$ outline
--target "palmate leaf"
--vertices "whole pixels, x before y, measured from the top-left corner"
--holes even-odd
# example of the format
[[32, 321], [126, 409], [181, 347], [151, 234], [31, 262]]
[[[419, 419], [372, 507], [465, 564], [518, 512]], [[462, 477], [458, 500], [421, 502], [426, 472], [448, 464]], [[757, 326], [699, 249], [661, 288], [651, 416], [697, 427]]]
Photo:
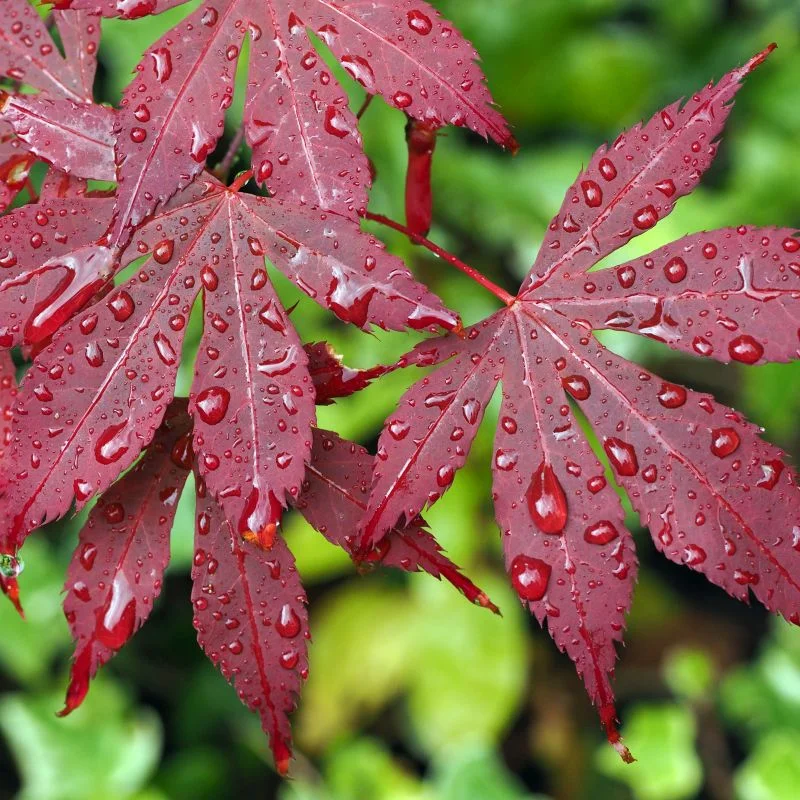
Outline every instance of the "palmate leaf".
[[716, 143], [741, 80], [767, 56], [768, 50], [682, 104], [676, 103], [599, 150], [572, 187], [519, 294], [505, 309], [466, 331], [465, 340], [454, 336], [420, 344], [403, 363], [439, 367], [405, 393], [380, 437], [368, 507], [360, 523], [361, 547], [372, 548], [397, 524], [403, 524], [439, 498], [465, 460], [485, 408], [499, 381], [504, 386], [493, 461], [493, 495], [510, 579], [521, 598], [575, 663], [613, 744], [628, 759], [617, 732], [611, 678], [638, 565], [619, 501], [577, 420], [576, 406], [594, 427], [615, 476], [652, 533], [655, 544], [670, 559], [693, 568], [740, 600], [752, 593], [769, 609], [800, 624], [800, 490], [780, 450], [760, 440], [759, 430], [711, 398], [667, 382], [609, 352], [590, 333], [597, 328], [616, 328], [648, 336], [697, 355], [747, 363], [796, 359], [799, 345], [800, 241], [793, 230], [740, 228], [693, 235], [619, 268], [585, 274], [595, 263], [670, 212], [676, 198], [692, 190], [716, 154]]
[[[119, 267], [149, 253], [147, 264], [133, 277], [56, 332], [51, 345], [38, 356], [22, 387], [10, 456], [15, 483], [10, 503], [17, 511], [7, 542], [16, 549], [31, 529], [66, 512], [75, 496], [80, 506], [107, 486], [133, 461], [152, 436], [171, 397], [188, 313], [199, 291], [206, 299], [206, 339], [201, 350], [191, 409], [199, 424], [195, 431], [199, 470], [230, 518], [252, 533], [256, 522], [266, 527], [288, 494], [297, 494], [311, 438], [313, 391], [301, 348], [271, 287], [264, 265], [265, 255], [304, 290], [346, 320], [366, 328], [373, 324], [386, 329], [456, 327], [459, 319], [412, 278], [404, 266], [350, 220], [231, 191], [209, 177], [194, 184], [137, 233]], [[8, 332], [9, 344], [25, 341], [25, 329], [76, 311], [109, 278], [106, 248], [84, 248], [87, 225], [80, 229], [77, 251], [70, 251], [70, 235], [59, 228], [83, 216], [75, 207], [62, 216], [49, 200], [43, 207], [27, 206], [2, 220], [11, 226], [22, 221], [35, 231], [22, 247], [58, 249], [44, 267], [34, 268], [15, 253], [17, 274], [0, 285], [14, 291], [10, 302], [19, 303], [19, 292], [36, 273], [36, 316]], [[292, 445], [272, 453], [273, 440], [290, 437]], [[41, 290], [41, 273], [59, 283]], [[230, 394], [235, 388], [246, 393], [231, 405]], [[106, 203], [110, 198], [84, 198], [81, 202]], [[216, 364], [220, 351], [225, 353], [227, 364]], [[322, 216], [328, 227], [320, 231], [316, 223]], [[278, 456], [290, 452], [294, 466]], [[365, 264], [371, 281], [361, 278]], [[269, 473], [257, 473], [267, 463]]]
[[[97, 16], [86, 12], [69, 13], [55, 12], [52, 17], [61, 40], [64, 52], [63, 57], [40, 16], [27, 0], [5, 0], [0, 25], [0, 69], [3, 77], [40, 91], [42, 98], [19, 94], [30, 100], [33, 110], [48, 97], [55, 101], [62, 101], [74, 108], [79, 105], [91, 103], [93, 82], [97, 64], [96, 57], [100, 33], [100, 21]], [[15, 137], [9, 123], [0, 121], [0, 213], [6, 209], [25, 185], [31, 168], [36, 159], [28, 141]], [[5, 92], [0, 91], [0, 109], [6, 103]], [[41, 120], [46, 129], [50, 121]]]
[[[410, 4], [396, 0], [375, 0], [367, 4], [344, 4], [320, 0], [222, 0], [205, 3], [151, 47], [137, 68], [138, 74], [126, 91], [117, 128], [116, 157], [120, 189], [112, 242], [124, 242], [128, 231], [198, 175], [222, 133], [225, 112], [231, 103], [235, 70], [245, 35], [250, 35], [250, 65], [244, 124], [256, 179], [278, 197], [356, 217], [366, 206], [370, 175], [354, 116], [349, 110], [345, 94], [314, 49], [309, 31], [319, 36], [353, 78], [371, 94], [377, 94], [416, 119], [435, 126], [446, 124], [465, 126], [510, 148], [516, 146], [500, 113], [495, 111], [473, 48], [423, 0]], [[74, 0], [59, 5], [111, 16], [139, 16], [164, 10], [175, 3]]]

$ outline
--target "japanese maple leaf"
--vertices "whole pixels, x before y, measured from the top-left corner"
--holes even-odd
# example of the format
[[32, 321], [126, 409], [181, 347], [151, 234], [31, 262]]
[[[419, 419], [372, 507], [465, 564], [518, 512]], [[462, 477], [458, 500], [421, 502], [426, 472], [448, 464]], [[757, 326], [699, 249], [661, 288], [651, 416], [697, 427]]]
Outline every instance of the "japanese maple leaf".
[[[52, 17], [61, 40], [64, 53], [63, 57], [39, 15], [26, 0], [5, 0], [0, 25], [0, 66], [3, 76], [16, 83], [37, 89], [46, 97], [66, 101], [73, 106], [91, 102], [100, 26], [98, 17], [84, 12], [71, 13], [55, 12]], [[0, 122], [0, 211], [5, 210], [26, 183], [30, 169], [36, 159], [34, 153], [21, 139], [16, 137], [10, 125]], [[35, 108], [37, 101], [36, 96], [19, 94], [31, 100]]]
[[[119, 185], [116, 219], [111, 235], [112, 244], [124, 240], [127, 232], [198, 175], [222, 133], [225, 113], [232, 100], [234, 76], [244, 37], [250, 35], [250, 59], [244, 125], [256, 180], [275, 196], [354, 216], [366, 207], [370, 175], [354, 115], [348, 108], [346, 95], [317, 53], [308, 33], [314, 32], [369, 94], [381, 94], [389, 104], [426, 123], [466, 126], [510, 148], [516, 146], [501, 115], [495, 110], [471, 45], [428, 4], [419, 0], [372, 0], [366, 3], [323, 0], [221, 0], [205, 3], [149, 48], [123, 98], [115, 148]], [[170, 0], [66, 0], [57, 5], [110, 16], [137, 17], [178, 5]]]
[[445, 491], [464, 462], [497, 382], [504, 386], [493, 460], [493, 495], [508, 570], [515, 590], [576, 665], [613, 744], [629, 759], [617, 733], [611, 679], [638, 566], [632, 538], [625, 528], [622, 506], [575, 415], [580, 412], [592, 424], [612, 471], [666, 557], [698, 571], [739, 600], [752, 594], [771, 610], [800, 624], [800, 496], [794, 474], [777, 448], [759, 439], [760, 430], [710, 397], [664, 380], [610, 352], [591, 333], [598, 328], [624, 329], [706, 358], [750, 364], [790, 360], [800, 355], [800, 241], [794, 230], [740, 227], [692, 235], [617, 268], [588, 272], [593, 265], [668, 214], [679, 197], [691, 192], [713, 160], [721, 132], [742, 79], [765, 58], [771, 48], [682, 103], [673, 104], [597, 151], [571, 188], [516, 299], [503, 294], [507, 307], [466, 331], [466, 338], [451, 336], [416, 346], [403, 363], [439, 367], [406, 392], [381, 434], [368, 507], [360, 523], [361, 545], [372, 547], [394, 526], [412, 519]]

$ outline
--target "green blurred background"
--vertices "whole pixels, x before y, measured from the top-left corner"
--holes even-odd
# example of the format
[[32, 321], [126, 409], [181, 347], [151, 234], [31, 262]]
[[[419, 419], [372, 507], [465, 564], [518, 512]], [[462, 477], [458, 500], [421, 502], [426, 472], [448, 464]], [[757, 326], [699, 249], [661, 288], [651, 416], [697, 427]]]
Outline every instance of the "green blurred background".
[[[28, 541], [21, 584], [29, 622], [23, 625], [6, 602], [0, 606], [0, 799], [50, 800], [274, 798], [281, 800], [520, 800], [540, 797], [674, 800], [685, 798], [791, 800], [800, 793], [800, 631], [731, 599], [692, 573], [657, 557], [633, 515], [642, 568], [616, 683], [625, 739], [639, 761], [626, 767], [606, 744], [573, 667], [515, 601], [504, 580], [490, 498], [491, 412], [464, 471], [428, 519], [448, 552], [501, 605], [504, 617], [494, 617], [431, 578], [382, 572], [359, 577], [345, 557], [290, 514], [284, 527], [309, 592], [312, 629], [311, 675], [295, 719], [297, 752], [292, 781], [281, 783], [274, 775], [259, 725], [195, 644], [189, 599], [193, 508], [184, 501], [174, 532], [174, 557], [163, 592], [149, 623], [97, 679], [82, 709], [58, 721], [70, 655], [69, 638], [59, 603], [65, 568], [84, 516], [57, 524]], [[617, 262], [693, 231], [743, 223], [800, 226], [800, 4], [795, 0], [436, 0], [435, 5], [475, 42], [495, 96], [523, 145], [516, 159], [469, 135], [451, 129], [440, 137], [434, 170], [435, 224], [430, 236], [512, 291], [526, 272], [564, 191], [598, 144], [747, 59], [773, 40], [780, 47], [742, 90], [717, 161], [702, 186], [665, 221], [614, 257]], [[800, 366], [727, 367], [675, 354], [655, 343], [620, 334], [604, 338], [614, 350], [743, 410], [796, 460], [800, 449]], [[402, 116], [376, 100], [363, 119], [363, 136], [378, 173], [370, 209], [402, 219], [405, 152]], [[105, 24], [97, 98], [115, 104], [142, 50], [194, 4], [156, 18]], [[354, 367], [391, 360], [408, 347], [410, 337], [395, 334], [361, 335], [302, 298], [293, 318], [306, 340], [329, 339]], [[371, 445], [412, 374], [399, 374], [320, 413], [320, 424]], [[381, 231], [392, 249], [470, 323], [493, 311], [495, 299], [427, 253]], [[227, 143], [241, 119], [241, 92], [228, 117]], [[186, 338], [191, 355], [200, 337], [198, 318]], [[192, 366], [182, 370], [179, 392], [188, 394]], [[279, 284], [288, 304], [300, 297], [285, 281]], [[361, 91], [338, 72], [359, 107]]]

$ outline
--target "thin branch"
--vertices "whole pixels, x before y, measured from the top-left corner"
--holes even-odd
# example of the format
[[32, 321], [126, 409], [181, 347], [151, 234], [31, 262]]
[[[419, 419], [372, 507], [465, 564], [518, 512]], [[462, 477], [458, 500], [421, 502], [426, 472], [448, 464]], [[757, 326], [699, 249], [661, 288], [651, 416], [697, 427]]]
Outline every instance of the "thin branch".
[[214, 174], [223, 182], [227, 181], [233, 163], [243, 142], [244, 134], [244, 126], [242, 126], [236, 132], [231, 142], [225, 155], [219, 164], [213, 170]]
[[367, 212], [365, 218], [378, 223], [404, 234], [413, 242], [424, 247], [434, 254], [459, 270], [500, 299], [505, 305], [510, 306], [516, 298], [495, 284], [485, 276], [474, 268], [463, 262], [454, 255], [435, 244], [425, 237], [413, 232], [405, 226], [385, 216]]

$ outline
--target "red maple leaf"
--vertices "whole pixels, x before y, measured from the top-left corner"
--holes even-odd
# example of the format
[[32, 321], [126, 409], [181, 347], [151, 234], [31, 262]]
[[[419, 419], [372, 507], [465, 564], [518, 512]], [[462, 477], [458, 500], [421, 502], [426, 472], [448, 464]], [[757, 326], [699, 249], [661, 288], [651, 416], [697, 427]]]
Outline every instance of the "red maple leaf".
[[[124, 242], [129, 226], [136, 225], [199, 174], [222, 133], [225, 113], [232, 100], [234, 74], [245, 35], [250, 35], [250, 60], [244, 126], [256, 180], [278, 197], [355, 217], [366, 208], [371, 175], [353, 113], [349, 110], [346, 95], [315, 50], [309, 32], [317, 34], [349, 74], [372, 95], [379, 94], [412, 117], [435, 126], [450, 124], [468, 127], [510, 148], [516, 146], [501, 115], [495, 110], [471, 45], [427, 3], [380, 0], [366, 4], [344, 4], [321, 0], [222, 0], [204, 4], [149, 49], [123, 99], [115, 144], [119, 189], [111, 243]], [[56, 5], [111, 16], [136, 17], [165, 10], [178, 3], [152, 0], [64, 0]]]
[[516, 299], [497, 289], [507, 307], [466, 331], [466, 339], [452, 336], [419, 345], [402, 362], [422, 366], [441, 365], [407, 391], [381, 433], [368, 508], [360, 523], [361, 545], [372, 549], [392, 527], [410, 520], [443, 494], [466, 458], [487, 405], [499, 381], [504, 386], [493, 462], [493, 495], [508, 571], [518, 595], [575, 663], [613, 744], [629, 759], [617, 731], [611, 679], [638, 563], [620, 502], [579, 422], [582, 413], [594, 428], [613, 472], [666, 557], [695, 569], [740, 600], [752, 594], [768, 608], [800, 624], [800, 495], [794, 474], [778, 449], [760, 439], [758, 429], [712, 398], [667, 382], [610, 352], [591, 333], [598, 328], [624, 329], [707, 358], [751, 364], [799, 357], [800, 238], [792, 230], [740, 228], [692, 235], [617, 268], [588, 272], [593, 265], [668, 214], [678, 198], [692, 191], [716, 155], [717, 141], [742, 79], [765, 58], [771, 48], [682, 103], [675, 103], [598, 150], [568, 192], [562, 207], [551, 223], [539, 255]]

